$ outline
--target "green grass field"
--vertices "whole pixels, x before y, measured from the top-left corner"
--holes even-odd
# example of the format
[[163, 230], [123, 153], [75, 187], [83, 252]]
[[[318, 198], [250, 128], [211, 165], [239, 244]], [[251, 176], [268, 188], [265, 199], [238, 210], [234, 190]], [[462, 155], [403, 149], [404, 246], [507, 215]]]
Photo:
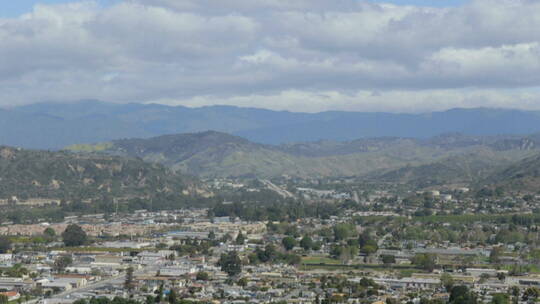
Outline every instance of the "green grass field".
[[[422, 222], [441, 223], [445, 222], [458, 224], [460, 223], [483, 222], [511, 222], [512, 218], [515, 214], [466, 214], [462, 215], [443, 215], [422, 216], [414, 217], [413, 220]], [[532, 220], [536, 220], [540, 218], [540, 214], [519, 214], [520, 217]]]
[[[113, 252], [117, 253], [124, 252], [139, 252], [144, 250], [142, 249], [120, 248], [115, 248], [95, 247], [61, 247], [57, 248], [54, 248], [54, 250], [62, 251], [75, 252]], [[153, 248], [147, 248], [149, 249], [144, 249], [147, 250], [153, 250]]]
[[302, 257], [302, 265], [299, 267], [303, 270], [313, 270], [317, 269], [334, 270], [386, 270], [396, 270], [408, 272], [419, 272], [422, 270], [406, 265], [398, 265], [388, 266], [376, 264], [352, 264], [350, 265], [344, 264], [339, 260], [327, 257], [315, 256], [311, 256], [307, 257]]
[[309, 256], [311, 257], [303, 257], [302, 259], [302, 263], [305, 264], [342, 264], [341, 261], [327, 257]]

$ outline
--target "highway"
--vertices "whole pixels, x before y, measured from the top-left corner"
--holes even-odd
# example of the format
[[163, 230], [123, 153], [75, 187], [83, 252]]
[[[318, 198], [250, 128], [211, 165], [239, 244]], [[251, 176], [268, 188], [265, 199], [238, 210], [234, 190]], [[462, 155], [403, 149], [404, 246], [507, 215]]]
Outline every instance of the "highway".
[[286, 198], [295, 198], [295, 195], [288, 191], [279, 187], [268, 180], [264, 179], [263, 180], [259, 180], [268, 187], [268, 189], [269, 189], [277, 193], [283, 197]]
[[[22, 303], [27, 304], [33, 304], [40, 303], [47, 304], [47, 300], [66, 299], [70, 299], [72, 294], [87, 292], [104, 287], [110, 284], [123, 284], [126, 274], [124, 271], [123, 273], [117, 276], [107, 278], [103, 280], [97, 281], [79, 288], [74, 288], [54, 295], [50, 298], [38, 298]], [[137, 275], [151, 273], [156, 273], [160, 266], [158, 265], [149, 265], [134, 272], [134, 275]]]

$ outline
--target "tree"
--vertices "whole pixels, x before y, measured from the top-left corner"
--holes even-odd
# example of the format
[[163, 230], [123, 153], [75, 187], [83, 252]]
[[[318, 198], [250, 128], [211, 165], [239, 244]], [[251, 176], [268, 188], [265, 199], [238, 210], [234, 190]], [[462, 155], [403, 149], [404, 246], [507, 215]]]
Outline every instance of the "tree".
[[62, 234], [62, 238], [65, 245], [69, 247], [81, 246], [82, 245], [86, 243], [87, 239], [87, 235], [85, 231], [79, 226], [75, 224], [70, 224], [65, 230]]
[[216, 235], [214, 231], [210, 231], [208, 235], [208, 239], [213, 240], [217, 239], [216, 238]]
[[245, 237], [242, 232], [243, 231], [240, 231], [237, 236], [236, 241], [235, 241], [237, 245], [243, 245], [245, 242]]
[[4, 236], [0, 236], [0, 253], [7, 253], [12, 247], [12, 243], [10, 239]]
[[528, 287], [524, 292], [522, 297], [524, 301], [536, 301], [540, 296], [540, 289], [539, 289], [535, 287]]
[[298, 255], [294, 254], [286, 254], [284, 260], [288, 263], [286, 264], [293, 265], [298, 265], [302, 262], [302, 258]]
[[220, 240], [220, 242], [225, 243], [226, 243], [231, 240], [232, 240], [232, 235], [231, 237], [230, 233], [227, 233], [223, 235], [222, 236]]
[[168, 247], [166, 243], [161, 242], [159, 243], [155, 246], [157, 250], [158, 249], [163, 250], [167, 248]]
[[514, 298], [515, 302], [519, 301], [517, 300], [520, 294], [520, 288], [517, 286], [511, 286], [508, 290], [508, 294], [512, 295]]
[[449, 303], [458, 304], [475, 304], [477, 303], [477, 299], [475, 294], [474, 293], [470, 291], [468, 287], [463, 285], [459, 285], [453, 287], [450, 293], [449, 302]]
[[50, 242], [54, 240], [56, 236], [56, 232], [53, 228], [49, 227], [47, 227], [43, 232], [43, 234], [47, 241]]
[[245, 277], [244, 277], [237, 281], [238, 286], [245, 287], [246, 287], [248, 283], [248, 279]]
[[159, 289], [155, 291], [156, 295], [155, 300], [156, 303], [161, 303], [163, 299], [163, 293], [164, 287], [162, 283], [159, 287]]
[[237, 252], [236, 251], [232, 251], [226, 254], [222, 254], [219, 261], [217, 265], [221, 267], [221, 271], [225, 272], [226, 273], [231, 277], [241, 273], [242, 269], [242, 264]]
[[54, 262], [54, 268], [57, 272], [61, 272], [64, 271], [67, 266], [71, 265], [73, 261], [71, 257], [72, 256], [59, 256]]
[[128, 267], [126, 270], [126, 274], [124, 284], [124, 288], [129, 292], [131, 292], [134, 288], [134, 271], [133, 267]]
[[206, 272], [198, 272], [196, 275], [196, 280], [204, 281], [208, 281], [209, 279], [209, 274]]
[[296, 241], [293, 237], [289, 236], [282, 238], [282, 244], [284, 248], [288, 251], [292, 249], [296, 246], [297, 242]]
[[175, 290], [171, 288], [169, 293], [168, 296], [168, 302], [171, 304], [175, 304], [177, 301], [177, 295]]
[[344, 262], [346, 262], [352, 259], [356, 256], [358, 255], [358, 247], [354, 246], [345, 246], [336, 245], [331, 248], [331, 249], [330, 253], [333, 257], [338, 258]]
[[490, 253], [489, 259], [490, 263], [495, 264], [496, 264], [500, 262], [500, 256], [501, 256], [503, 252], [503, 248], [501, 247], [494, 247]]
[[509, 304], [509, 295], [507, 294], [501, 293], [497, 293], [493, 295], [491, 302], [491, 304]]
[[436, 265], [436, 256], [432, 254], [418, 254], [413, 258], [412, 262], [417, 266], [429, 272], [433, 271]]
[[321, 250], [322, 246], [322, 242], [318, 241], [316, 242], [314, 242], [312, 248], [312, 250], [317, 251]]
[[313, 242], [312, 238], [307, 235], [306, 235], [301, 239], [300, 244], [300, 246], [306, 251], [311, 249], [313, 246]]
[[366, 245], [362, 247], [361, 247], [360, 251], [365, 254], [367, 255], [371, 255], [376, 252], [378, 248], [376, 246], [370, 245]]
[[369, 278], [363, 277], [362, 277], [359, 283], [361, 286], [366, 287], [374, 287], [378, 285], [373, 281], [374, 280]]
[[339, 241], [344, 240], [355, 234], [356, 231], [354, 226], [350, 224], [342, 223], [334, 226], [333, 230], [334, 232], [334, 237], [335, 241]]
[[454, 285], [454, 281], [453, 277], [449, 274], [447, 273], [443, 273], [441, 276], [440, 280], [442, 285], [443, 285], [448, 292], [450, 292], [452, 289]]
[[393, 264], [396, 262], [395, 257], [394, 255], [382, 255], [382, 261], [384, 265], [388, 265]]
[[378, 250], [378, 246], [376, 241], [375, 240], [371, 238], [370, 232], [369, 230], [365, 230], [359, 237], [358, 239], [358, 243], [360, 247], [360, 251], [366, 255], [370, 255], [374, 253]]
[[271, 262], [275, 260], [278, 256], [279, 253], [276, 248], [273, 244], [269, 244], [265, 246], [265, 250], [264, 251], [259, 249], [256, 250], [258, 260], [262, 262], [263, 263]]
[[373, 240], [370, 235], [370, 230], [365, 230], [359, 235], [358, 239], [360, 247], [362, 247], [369, 244], [373, 244]]

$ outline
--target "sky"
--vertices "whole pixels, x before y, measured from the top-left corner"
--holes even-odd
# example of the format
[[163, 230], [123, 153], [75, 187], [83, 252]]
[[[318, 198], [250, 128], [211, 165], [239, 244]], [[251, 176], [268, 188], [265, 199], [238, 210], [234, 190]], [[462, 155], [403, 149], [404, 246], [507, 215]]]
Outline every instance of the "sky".
[[334, 110], [361, 111], [416, 112], [436, 111], [459, 107], [490, 107], [540, 110], [540, 0], [334, 0], [102, 0], [98, 1], [18, 0], [0, 3], [0, 106], [8, 107], [45, 101], [68, 102], [91, 99], [122, 103], [133, 102], [193, 106], [221, 104], [307, 112]]
[[[39, 4], [59, 4], [74, 3], [79, 1], [55, 0], [43, 0], [39, 1], [31, 0], [11, 0], [9, 1], [4, 1], [1, 6], [0, 15], [2, 17], [16, 17], [29, 12], [33, 10], [34, 5]], [[461, 5], [467, 2], [467, 0], [393, 0], [389, 1], [385, 0], [377, 0], [373, 3], [391, 3], [399, 5], [415, 5], [420, 6], [443, 7], [448, 7]], [[122, 0], [100, 0], [95, 2], [104, 7], [120, 3]]]

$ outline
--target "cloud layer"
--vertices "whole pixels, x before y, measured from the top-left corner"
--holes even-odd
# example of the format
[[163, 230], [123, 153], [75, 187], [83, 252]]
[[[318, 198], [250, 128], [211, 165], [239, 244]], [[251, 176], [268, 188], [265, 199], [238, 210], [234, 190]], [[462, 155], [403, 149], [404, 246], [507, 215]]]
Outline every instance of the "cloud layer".
[[493, 106], [532, 109], [540, 109], [540, 4], [537, 0], [475, 0], [464, 6], [448, 8], [401, 6], [356, 0], [249, 0], [130, 0], [104, 8], [93, 2], [80, 2], [55, 6], [37, 5], [32, 12], [14, 19], [0, 19], [0, 105], [6, 106], [43, 101], [71, 101], [83, 99], [99, 99], [118, 102], [155, 102], [190, 105], [226, 104], [300, 111], [345, 110], [388, 111], [425, 111], [459, 107]]

